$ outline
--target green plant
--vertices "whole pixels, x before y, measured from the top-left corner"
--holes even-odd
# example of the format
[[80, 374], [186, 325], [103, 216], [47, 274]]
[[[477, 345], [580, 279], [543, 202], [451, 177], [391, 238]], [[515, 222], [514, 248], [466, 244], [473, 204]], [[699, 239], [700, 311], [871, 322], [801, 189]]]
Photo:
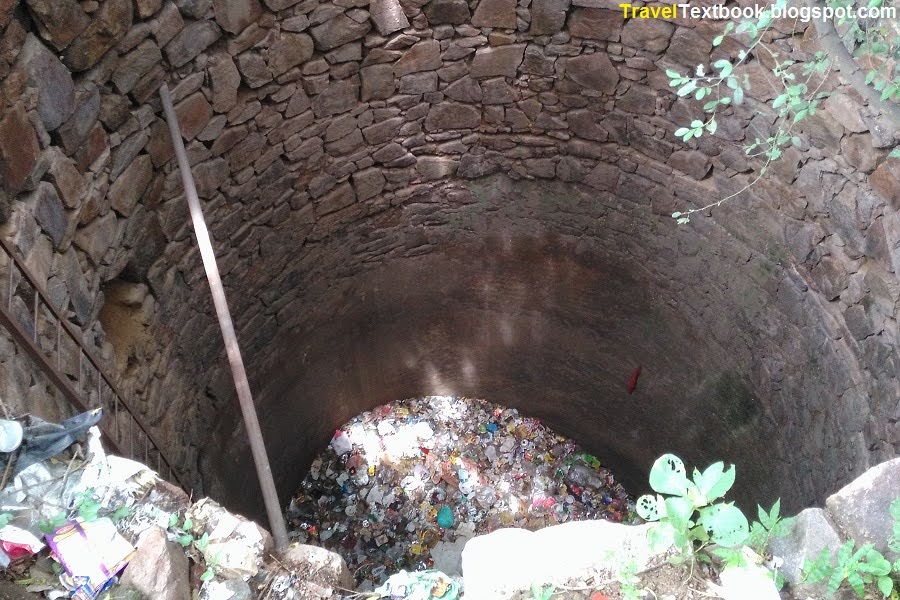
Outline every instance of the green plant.
[[[736, 192], [700, 208], [676, 212], [671, 215], [680, 225], [689, 222], [691, 215], [718, 206], [755, 185], [765, 174], [771, 162], [780, 159], [788, 146], [802, 147], [803, 142], [793, 131], [796, 125], [816, 112], [828, 93], [820, 90], [833, 69], [866, 72], [865, 80], [853, 81], [853, 85], [874, 105], [900, 101], [900, 36], [892, 25], [893, 18], [856, 19], [836, 16], [827, 18], [815, 26], [823, 38], [822, 50], [814, 52], [803, 63], [793, 60], [794, 53], [787, 53], [774, 42], [779, 36], [772, 31], [779, 15], [783, 16], [788, 6], [787, 0], [776, 0], [757, 17], [727, 24], [722, 34], [712, 40], [713, 47], [719, 47], [727, 35], [745, 47], [733, 58], [719, 58], [710, 65], [699, 64], [686, 75], [671, 69], [666, 70], [670, 85], [679, 97], [692, 97], [698, 101], [706, 101], [702, 108], [704, 116], [676, 129], [674, 135], [686, 143], [705, 134], [715, 134], [718, 127], [717, 117], [721, 112], [743, 104], [751, 83], [745, 72], [739, 75], [740, 67], [758, 65], [770, 72], [769, 83], [776, 91], [770, 106], [775, 118], [769, 129], [749, 138], [743, 150], [750, 157], [762, 156], [765, 160], [755, 178]], [[812, 0], [806, 9], [831, 10], [836, 15], [845, 13], [854, 4], [849, 0]], [[869, 0], [867, 10], [895, 4], [897, 0]], [[891, 151], [889, 156], [900, 159], [900, 145]]]
[[[192, 521], [189, 517], [185, 517], [181, 524], [178, 524], [180, 519], [178, 513], [173, 513], [169, 515], [168, 525], [168, 529], [176, 535], [176, 540], [182, 547], [187, 548], [193, 546], [202, 556], [207, 548], [209, 543], [209, 535], [205, 531], [200, 538], [196, 538], [193, 534], [192, 530], [194, 525]], [[210, 580], [216, 575], [217, 560], [214, 558], [207, 558], [207, 567], [200, 577], [201, 581], [205, 582]]]
[[[900, 498], [894, 499], [889, 508], [891, 516], [893, 520], [892, 534], [888, 541], [888, 547], [894, 552], [900, 554]], [[894, 564], [894, 571], [900, 572], [900, 559]]]
[[639, 587], [641, 582], [640, 578], [637, 571], [637, 564], [633, 559], [627, 561], [616, 574], [616, 579], [620, 585], [620, 594], [627, 600], [643, 600], [647, 593], [646, 589]]
[[665, 454], [656, 460], [651, 470], [649, 479], [651, 488], [658, 494], [641, 496], [637, 502], [636, 508], [640, 518], [659, 523], [650, 532], [650, 543], [655, 547], [674, 545], [679, 552], [674, 561], [694, 560], [697, 550], [710, 543], [725, 547], [732, 547], [742, 544], [749, 536], [749, 524], [743, 513], [731, 503], [713, 502], [725, 495], [735, 482], [735, 465], [726, 470], [722, 462], [713, 463], [702, 473], [694, 469], [691, 481], [687, 476], [683, 461], [675, 455]]
[[780, 515], [780, 499], [777, 499], [768, 513], [758, 504], [758, 520], [752, 523], [746, 544], [758, 554], [762, 556], [766, 554], [768, 544], [772, 537], [783, 537], [789, 533], [794, 522], [794, 517], [782, 519]]
[[94, 499], [94, 488], [88, 488], [74, 496], [71, 508], [66, 511], [62, 511], [53, 516], [38, 523], [38, 527], [45, 533], [50, 533], [76, 517], [80, 520], [86, 522], [92, 522], [101, 517], [109, 517], [115, 521], [120, 521], [131, 514], [131, 508], [124, 504], [112, 509], [105, 509], [102, 504]]
[[840, 547], [833, 562], [830, 549], [824, 547], [814, 561], [806, 560], [803, 567], [804, 581], [815, 583], [827, 580], [827, 592], [829, 596], [835, 594], [845, 581], [861, 599], [865, 596], [865, 584], [876, 583], [879, 590], [885, 597], [890, 596], [895, 584], [890, 577], [892, 566], [888, 560], [870, 544], [866, 544], [855, 550], [855, 542], [849, 539]]
[[551, 585], [545, 588], [541, 585], [533, 583], [531, 586], [532, 600], [549, 600], [555, 591], [555, 587]]

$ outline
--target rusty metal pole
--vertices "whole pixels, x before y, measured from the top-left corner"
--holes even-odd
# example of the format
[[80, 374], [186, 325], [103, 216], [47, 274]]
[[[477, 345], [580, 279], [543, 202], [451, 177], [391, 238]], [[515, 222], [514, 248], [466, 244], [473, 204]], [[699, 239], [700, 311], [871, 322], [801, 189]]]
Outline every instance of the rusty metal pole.
[[288, 538], [286, 528], [250, 389], [210, 239], [192, 175], [169, 91], [164, 83], [159, 91], [170, 132], [199, 248], [211, 291], [247, 432], [276, 548], [280, 550], [288, 546]]

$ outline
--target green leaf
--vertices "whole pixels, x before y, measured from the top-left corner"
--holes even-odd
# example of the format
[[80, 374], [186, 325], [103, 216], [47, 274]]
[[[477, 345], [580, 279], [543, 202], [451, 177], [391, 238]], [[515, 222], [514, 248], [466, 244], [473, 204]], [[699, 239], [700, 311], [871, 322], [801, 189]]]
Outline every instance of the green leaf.
[[690, 219], [691, 218], [684, 216], [686, 217], [681, 217], [677, 219], [677, 224], [681, 225], [689, 223]]
[[686, 495], [688, 481], [684, 464], [680, 458], [672, 454], [665, 454], [657, 459], [651, 469], [649, 478], [649, 482], [652, 489], [660, 493], [675, 495]]
[[680, 87], [676, 92], [679, 97], [684, 97], [692, 93], [697, 87], [696, 81], [692, 80]]
[[865, 583], [862, 577], [856, 572], [850, 572], [847, 576], [847, 580], [852, 589], [855, 591], [860, 598], [863, 598], [865, 594]]
[[822, 549], [814, 561], [805, 560], [802, 571], [804, 575], [803, 580], [810, 583], [816, 583], [821, 581], [828, 577], [831, 573], [833, 568], [831, 564], [830, 550], [827, 547]]
[[709, 112], [716, 108], [720, 102], [720, 100], [711, 100], [713, 101], [709, 101], [704, 104], [703, 109], [705, 112]]
[[122, 504], [114, 512], [111, 517], [115, 521], [119, 521], [126, 518], [131, 515], [132, 509], [126, 505]]
[[721, 44], [724, 39], [724, 35], [719, 35], [714, 38], [712, 43], [713, 47], [717, 47]]
[[673, 212], [671, 216], [676, 219], [680, 217], [682, 213], [677, 211], [675, 212]]
[[706, 126], [706, 130], [709, 134], [713, 134], [716, 132], [717, 128], [717, 123], [715, 119], [713, 119], [708, 122]]
[[0, 515], [0, 528], [4, 527], [9, 524], [9, 523], [14, 517], [14, 515], [10, 513], [4, 513]]
[[677, 497], [672, 497], [665, 500], [666, 511], [666, 515], [673, 527], [677, 530], [687, 530], [690, 519], [694, 511], [694, 504], [685, 498]]
[[[732, 464], [730, 468], [719, 473], [718, 468], [714, 471], [717, 475], [716, 479], [705, 494], [707, 498], [711, 500], [722, 497], [733, 485], [735, 481], [735, 466]], [[707, 474], [704, 472], [704, 480], [706, 481]], [[716, 465], [712, 465], [711, 468]], [[720, 465], [721, 463], [716, 463]]]
[[176, 513], [172, 513], [169, 518], [168, 523], [168, 527], [173, 527], [177, 525], [179, 517]]
[[871, 84], [878, 72], [874, 71], [869, 71], [866, 76], [865, 79], [865, 84], [867, 85]]
[[802, 120], [807, 116], [808, 112], [808, 110], [804, 109], [797, 112], [794, 117], [793, 122], [796, 123]]
[[185, 520], [181, 527], [182, 531], [188, 531], [192, 529], [193, 527], [193, 523], [191, 519], [189, 518], [185, 518]]
[[681, 127], [676, 130], [674, 134], [677, 137], [682, 137], [690, 131], [689, 129], [685, 127]]
[[178, 543], [183, 547], [188, 547], [192, 543], [193, 539], [192, 535], [186, 534], [181, 534], [177, 539]]
[[733, 98], [733, 103], [736, 105], [742, 105], [744, 98], [744, 93], [743, 88], [739, 87], [734, 89]]
[[660, 517], [660, 512], [657, 500], [657, 498], [648, 494], [640, 497], [637, 501], [635, 507], [639, 516], [646, 521], [658, 521]]
[[205, 582], [209, 581], [215, 577], [215, 572], [212, 567], [208, 567], [203, 573], [200, 577], [201, 581]]
[[785, 104], [788, 98], [788, 94], [781, 94], [776, 97], [773, 103], [772, 107], [776, 109], [779, 108]]
[[667, 76], [671, 79], [680, 79], [681, 77], [680, 73], [671, 69], [667, 69], [665, 72]]
[[731, 74], [733, 70], [733, 66], [731, 62], [725, 59], [719, 59], [713, 63], [713, 67], [720, 71], [719, 77], [723, 78], [727, 78]]
[[742, 544], [747, 538], [749, 534], [749, 523], [741, 510], [730, 504], [716, 504], [700, 509], [699, 523], [708, 530], [712, 542], [722, 546], [730, 547]]
[[888, 597], [891, 593], [893, 589], [893, 581], [890, 577], [882, 576], [877, 579], [877, 585], [879, 590], [883, 596]]
[[[900, 158], [900, 146], [898, 146], [893, 149], [888, 155], [888, 157], [893, 158]], [[900, 520], [900, 517], [896, 517], [894, 518]], [[897, 500], [895, 500], [896, 504]], [[893, 503], [892, 506], [894, 505]]]
[[209, 536], [208, 532], [204, 532], [202, 536], [194, 542], [195, 547], [202, 552], [208, 547], [209, 541]]
[[78, 508], [78, 513], [79, 517], [88, 522], [96, 520], [101, 507], [100, 503], [90, 499], [85, 499]]

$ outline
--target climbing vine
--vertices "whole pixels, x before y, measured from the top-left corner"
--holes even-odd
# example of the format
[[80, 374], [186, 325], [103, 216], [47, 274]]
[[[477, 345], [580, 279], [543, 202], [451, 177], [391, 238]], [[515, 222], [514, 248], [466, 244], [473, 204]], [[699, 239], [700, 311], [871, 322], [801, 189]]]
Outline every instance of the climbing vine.
[[[839, 64], [840, 52], [831, 53], [821, 50], [814, 53], [810, 60], [801, 63], [779, 52], [768, 40], [776, 15], [787, 13], [787, 0], [777, 0], [760, 17], [727, 24], [724, 32], [713, 40], [713, 47], [719, 47], [728, 35], [739, 38], [747, 46], [733, 59], [718, 59], [709, 66], [698, 65], [686, 76], [672, 69], [665, 72], [678, 97], [690, 97], [703, 102], [704, 119], [697, 119], [675, 131], [675, 135], [685, 142], [717, 131], [719, 114], [725, 107], [742, 105], [750, 85], [747, 75], [739, 76], [736, 72], [739, 67], [751, 61], [768, 64], [780, 91], [770, 103], [776, 115], [772, 133], [755, 138], [743, 147], [748, 157], [763, 157], [764, 163], [750, 182], [738, 191], [702, 207], [672, 214], [679, 224], [689, 223], [691, 215], [716, 207], [746, 191], [765, 176], [771, 163], [780, 159], [788, 146], [800, 147], [802, 143], [794, 130], [797, 124], [816, 113], [828, 93], [821, 89], [831, 71], [837, 68], [843, 73], [855, 67], [867, 71], [861, 85], [871, 87], [868, 98], [896, 120], [900, 114], [900, 29], [894, 12], [894, 18], [849, 19], [845, 16], [835, 16], [824, 26], [817, 22], [827, 36], [838, 36], [842, 48], [851, 52], [853, 67]], [[827, 6], [816, 0], [807, 8], [830, 9], [834, 15], [852, 14], [850, 0], [827, 0]], [[881, 14], [897, 10], [897, 0], [869, 0], [867, 10], [886, 9]], [[892, 150], [889, 156], [900, 158], [900, 145]]]

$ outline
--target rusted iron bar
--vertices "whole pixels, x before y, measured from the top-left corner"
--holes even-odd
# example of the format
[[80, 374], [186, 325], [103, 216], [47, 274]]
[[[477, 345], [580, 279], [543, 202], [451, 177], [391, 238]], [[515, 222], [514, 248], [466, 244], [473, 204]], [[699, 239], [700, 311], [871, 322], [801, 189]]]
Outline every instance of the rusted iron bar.
[[[5, 306], [0, 305], [0, 323], [5, 327], [20, 346], [38, 365], [45, 374], [69, 402], [80, 411], [85, 412], [91, 409], [81, 396], [72, 387], [64, 375], [57, 370], [43, 352], [39, 349], [30, 336], [13, 317], [7, 310]], [[120, 451], [117, 443], [104, 426], [100, 426], [106, 438], [105, 442], [112, 451], [119, 455]]]
[[234, 328], [211, 242], [190, 168], [169, 90], [165, 82], [159, 90], [193, 223], [195, 234], [218, 318], [242, 413], [266, 509], [276, 548], [280, 550], [288, 546], [288, 538], [286, 528], [257, 416]]
[[[120, 390], [102, 368], [99, 359], [83, 341], [81, 332], [65, 319], [49, 299], [28, 267], [17, 257], [14, 249], [8, 240], [0, 236], [0, 247], [8, 257], [9, 277], [9, 293], [7, 301], [7, 309], [0, 315], [0, 319], [16, 340], [20, 342], [27, 353], [34, 358], [39, 366], [70, 402], [80, 410], [85, 411], [91, 409], [78, 391], [74, 390], [66, 377], [61, 374], [61, 369], [56, 369], [39, 348], [11, 317], [12, 301], [16, 287], [13, 275], [13, 269], [17, 269], [25, 280], [49, 311], [79, 350], [79, 375], [78, 382], [79, 390], [83, 389], [82, 383], [83, 373], [83, 359], [87, 358], [98, 374], [106, 383], [139, 428], [162, 453], [162, 447], [146, 425], [126, 400]], [[120, 440], [111, 436], [108, 430], [101, 427], [109, 446], [115, 453], [122, 454]], [[184, 485], [164, 454], [162, 458], [172, 472], [175, 482]], [[57, 365], [62, 348], [57, 345]], [[36, 331], [38, 327], [37, 320], [34, 324]]]

